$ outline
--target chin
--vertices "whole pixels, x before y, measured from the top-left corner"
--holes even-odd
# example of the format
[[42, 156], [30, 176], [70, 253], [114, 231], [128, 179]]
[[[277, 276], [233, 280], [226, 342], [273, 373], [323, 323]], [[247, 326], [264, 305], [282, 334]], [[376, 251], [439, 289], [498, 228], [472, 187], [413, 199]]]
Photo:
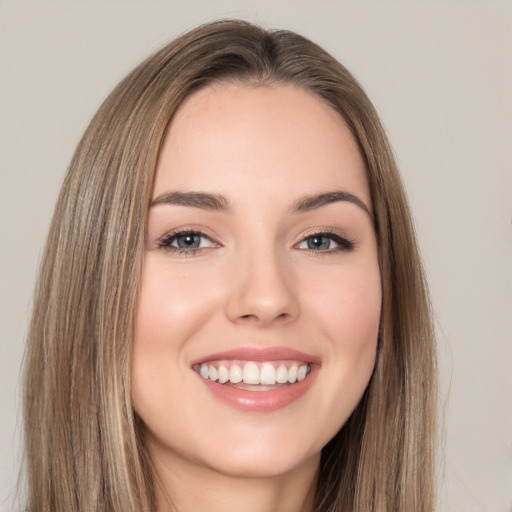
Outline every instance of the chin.
[[269, 425], [265, 428], [261, 426], [257, 429], [244, 429], [244, 433], [227, 430], [224, 438], [212, 443], [209, 448], [203, 445], [198, 462], [221, 474], [242, 478], [267, 478], [283, 476], [297, 470], [302, 467], [318, 466], [322, 448], [329, 440], [330, 436], [325, 439], [311, 439], [306, 436], [290, 434], [289, 428], [282, 430]]
[[255, 457], [247, 458], [246, 456], [240, 457], [236, 454], [232, 454], [226, 459], [219, 461], [218, 457], [209, 468], [219, 474], [235, 478], [256, 478], [260, 479], [271, 478], [276, 478], [309, 468], [313, 468], [314, 472], [318, 468], [320, 460], [320, 453], [312, 454], [299, 458], [285, 454], [278, 452], [269, 454], [261, 453]]

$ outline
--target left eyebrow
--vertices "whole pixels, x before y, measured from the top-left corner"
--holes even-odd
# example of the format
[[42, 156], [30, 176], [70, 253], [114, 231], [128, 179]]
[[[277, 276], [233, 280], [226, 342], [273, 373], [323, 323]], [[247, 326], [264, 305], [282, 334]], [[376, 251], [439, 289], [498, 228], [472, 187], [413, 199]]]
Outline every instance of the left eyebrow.
[[373, 216], [366, 204], [359, 198], [353, 194], [343, 191], [333, 191], [314, 195], [306, 195], [295, 202], [292, 206], [292, 212], [295, 213], [307, 212], [336, 202], [349, 202], [354, 204], [363, 210], [371, 219]]

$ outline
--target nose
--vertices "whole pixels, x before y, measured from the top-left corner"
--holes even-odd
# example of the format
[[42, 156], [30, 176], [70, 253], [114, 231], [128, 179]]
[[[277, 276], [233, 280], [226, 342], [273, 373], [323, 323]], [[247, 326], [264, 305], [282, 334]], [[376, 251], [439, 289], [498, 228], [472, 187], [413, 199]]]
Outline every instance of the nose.
[[240, 257], [230, 274], [229, 296], [226, 307], [226, 313], [230, 321], [240, 324], [250, 324], [262, 327], [277, 324], [284, 324], [292, 322], [298, 317], [300, 310], [296, 287], [297, 284], [293, 269], [289, 261], [274, 250], [269, 250]]

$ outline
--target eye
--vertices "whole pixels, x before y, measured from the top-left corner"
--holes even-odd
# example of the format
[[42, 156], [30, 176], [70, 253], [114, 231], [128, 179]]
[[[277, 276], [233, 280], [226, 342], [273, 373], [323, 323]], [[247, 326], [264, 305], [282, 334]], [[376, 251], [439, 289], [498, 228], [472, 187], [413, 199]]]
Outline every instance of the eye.
[[194, 253], [199, 250], [206, 248], [218, 246], [217, 244], [211, 240], [208, 236], [200, 232], [187, 230], [187, 231], [174, 232], [166, 235], [159, 241], [158, 246], [160, 248], [181, 253]]
[[304, 238], [296, 247], [302, 250], [308, 250], [316, 252], [328, 252], [349, 251], [354, 248], [354, 242], [339, 234], [331, 232], [321, 232], [319, 233], [315, 233]]

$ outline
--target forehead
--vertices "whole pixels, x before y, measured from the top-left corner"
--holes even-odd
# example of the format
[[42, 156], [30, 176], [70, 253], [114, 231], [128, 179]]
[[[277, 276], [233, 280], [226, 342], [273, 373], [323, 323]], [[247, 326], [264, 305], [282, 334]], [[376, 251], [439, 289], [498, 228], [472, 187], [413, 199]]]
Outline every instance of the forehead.
[[154, 195], [173, 189], [201, 189], [214, 192], [229, 193], [229, 184], [237, 183], [239, 192], [284, 189], [291, 193], [303, 194], [308, 187], [310, 193], [325, 190], [342, 189], [358, 194], [370, 207], [365, 168], [355, 139], [342, 117], [322, 100], [310, 92], [291, 85], [256, 86], [235, 84], [213, 84], [189, 96], [179, 108], [169, 126], [159, 158]]

